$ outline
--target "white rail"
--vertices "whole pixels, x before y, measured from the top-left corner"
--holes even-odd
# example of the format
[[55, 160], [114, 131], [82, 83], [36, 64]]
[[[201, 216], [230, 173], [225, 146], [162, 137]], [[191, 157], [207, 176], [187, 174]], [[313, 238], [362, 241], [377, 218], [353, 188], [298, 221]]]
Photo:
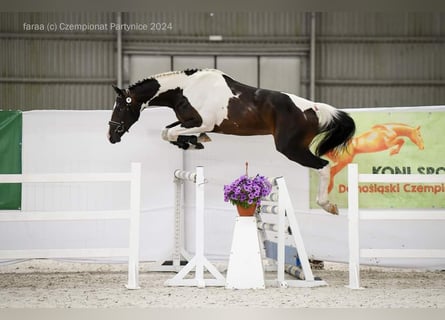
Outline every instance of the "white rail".
[[139, 261], [139, 245], [141, 182], [141, 163], [131, 163], [131, 172], [125, 173], [83, 173], [43, 174], [0, 174], [0, 183], [51, 183], [86, 182], [120, 182], [125, 181], [130, 182], [130, 207], [128, 210], [92, 211], [80, 211], [34, 212], [0, 213], [0, 222], [62, 221], [67, 220], [108, 220], [127, 219], [130, 221], [129, 232], [129, 248], [60, 249], [41, 249], [19, 250], [0, 250], [0, 259], [22, 259], [45, 258], [77, 258], [120, 257], [128, 257], [128, 281], [127, 288], [132, 289], [138, 289]]
[[366, 174], [358, 174], [358, 164], [348, 164], [348, 205], [349, 209], [348, 218], [349, 240], [349, 283], [348, 287], [352, 289], [360, 289], [360, 257], [411, 258], [445, 258], [445, 250], [439, 249], [360, 249], [359, 235], [359, 224], [360, 220], [445, 220], [445, 213], [441, 212], [416, 212], [412, 213], [400, 212], [395, 212], [385, 216], [377, 212], [360, 212], [359, 207], [359, 182], [389, 183], [399, 182], [410, 183], [445, 183], [445, 175], [423, 175], [415, 174], [411, 175], [389, 174], [382, 175]]

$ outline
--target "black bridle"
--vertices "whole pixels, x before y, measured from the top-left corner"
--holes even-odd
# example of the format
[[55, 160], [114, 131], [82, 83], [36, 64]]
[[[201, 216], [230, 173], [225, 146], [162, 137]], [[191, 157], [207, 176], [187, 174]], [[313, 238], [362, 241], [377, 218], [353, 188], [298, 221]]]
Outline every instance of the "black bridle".
[[119, 122], [113, 121], [109, 121], [109, 123], [108, 123], [110, 127], [114, 127], [114, 133], [119, 133], [119, 134], [124, 132], [128, 132], [128, 129], [125, 129], [123, 121]]

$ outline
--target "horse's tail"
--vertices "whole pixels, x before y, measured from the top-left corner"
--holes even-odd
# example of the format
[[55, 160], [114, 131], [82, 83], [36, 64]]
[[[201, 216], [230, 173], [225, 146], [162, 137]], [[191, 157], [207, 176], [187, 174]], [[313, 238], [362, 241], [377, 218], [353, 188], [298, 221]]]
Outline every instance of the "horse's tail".
[[319, 133], [321, 134], [315, 152], [317, 156], [321, 156], [332, 150], [336, 153], [347, 147], [347, 145], [354, 135], [356, 129], [354, 121], [348, 114], [329, 105], [320, 103], [322, 104], [317, 104], [317, 115], [319, 119]]

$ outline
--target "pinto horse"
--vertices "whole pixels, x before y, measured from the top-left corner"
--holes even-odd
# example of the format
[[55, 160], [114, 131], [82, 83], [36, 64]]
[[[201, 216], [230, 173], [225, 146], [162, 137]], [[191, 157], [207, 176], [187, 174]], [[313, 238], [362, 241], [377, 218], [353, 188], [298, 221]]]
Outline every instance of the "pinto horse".
[[[320, 180], [317, 201], [322, 208], [333, 214], [338, 214], [337, 206], [328, 201], [328, 186], [330, 174], [329, 162], [319, 157], [332, 150], [340, 150], [345, 147], [355, 133], [355, 123], [348, 114], [324, 103], [317, 103], [286, 93], [253, 87], [240, 83], [218, 70], [208, 69], [200, 70], [199, 69], [168, 72], [156, 75], [131, 85], [128, 89], [121, 89], [113, 86], [117, 94], [109, 126], [109, 142], [114, 143], [120, 142], [122, 136], [138, 119], [145, 105], [152, 106], [163, 106], [172, 108], [179, 120], [165, 127], [162, 133], [162, 138], [183, 149], [193, 148], [200, 149], [204, 147], [202, 142], [208, 141], [207, 132], [245, 136], [273, 134], [276, 149], [292, 161], [318, 171]], [[315, 137], [320, 134], [314, 156], [309, 147]]]
[[334, 163], [331, 168], [330, 180], [328, 188], [328, 193], [330, 193], [333, 188], [335, 175], [343, 169], [347, 164], [351, 163], [357, 154], [378, 152], [390, 149], [389, 155], [391, 156], [399, 153], [405, 141], [402, 137], [406, 137], [414, 143], [420, 151], [424, 149], [424, 142], [420, 130], [420, 126], [414, 127], [401, 123], [386, 123], [375, 125], [369, 130], [355, 137], [354, 136], [343, 151], [335, 153], [331, 151], [326, 153], [326, 157], [330, 159]]

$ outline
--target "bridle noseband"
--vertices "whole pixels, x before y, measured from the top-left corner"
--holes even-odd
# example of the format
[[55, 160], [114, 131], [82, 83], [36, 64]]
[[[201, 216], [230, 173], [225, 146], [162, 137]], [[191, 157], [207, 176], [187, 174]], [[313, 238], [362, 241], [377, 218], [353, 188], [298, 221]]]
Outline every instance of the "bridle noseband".
[[113, 121], [109, 121], [110, 128], [111, 126], [115, 126], [114, 131], [115, 133], [119, 133], [128, 132], [128, 129], [125, 129], [123, 121], [119, 122]]

